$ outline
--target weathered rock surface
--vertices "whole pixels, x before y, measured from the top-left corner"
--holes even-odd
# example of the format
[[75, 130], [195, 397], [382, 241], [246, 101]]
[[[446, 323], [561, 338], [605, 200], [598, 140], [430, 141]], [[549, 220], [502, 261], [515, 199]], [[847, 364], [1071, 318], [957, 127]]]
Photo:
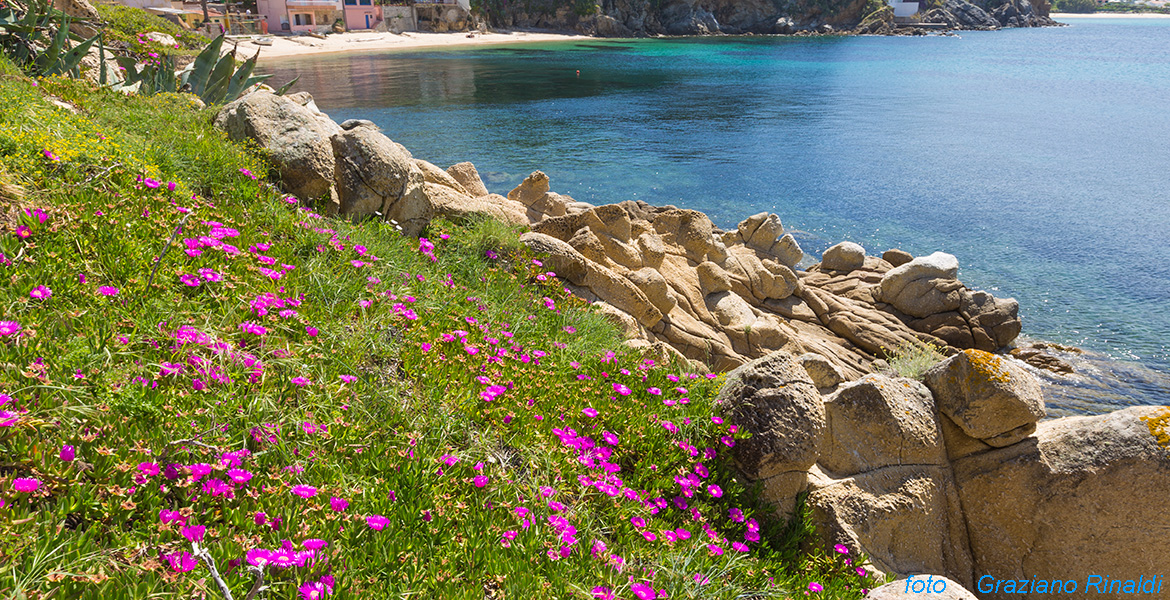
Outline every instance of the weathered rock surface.
[[233, 141], [254, 141], [263, 149], [279, 171], [281, 179], [288, 191], [304, 200], [325, 199], [327, 212], [336, 212], [338, 199], [334, 186], [335, 161], [330, 138], [340, 131], [340, 127], [317, 109], [308, 93], [280, 96], [265, 90], [261, 90], [238, 99], [224, 106], [216, 116], [215, 125], [226, 132]]
[[[1170, 537], [1161, 535], [1170, 525], [1162, 500], [1170, 496], [1170, 450], [1159, 444], [1149, 422], [1170, 413], [1167, 407], [1135, 407], [1092, 417], [1071, 417], [1040, 423], [1035, 434], [1018, 443], [956, 460], [952, 465], [966, 517], [975, 574], [993, 573], [998, 579], [1065, 579], [1077, 574], [1082, 592], [1085, 577], [1094, 574], [1124, 580], [1160, 575], [1170, 554]], [[996, 600], [1049, 597], [1045, 594], [984, 593], [981, 597]], [[1102, 598], [1129, 598], [1134, 594], [1092, 594]]]
[[825, 427], [824, 404], [814, 384], [802, 366], [786, 353], [778, 352], [739, 367], [731, 372], [716, 401], [722, 407], [729, 423], [753, 432], [753, 437], [741, 441], [733, 448], [735, 460], [747, 477], [754, 480], [767, 479], [787, 472], [806, 471], [817, 461]]
[[357, 217], [379, 213], [384, 219], [396, 221], [405, 234], [417, 237], [435, 215], [434, 206], [425, 192], [423, 173], [414, 163], [408, 151], [385, 136], [375, 127], [363, 125], [332, 135], [331, 141], [336, 162], [335, 167], [340, 214]]
[[842, 242], [827, 249], [822, 255], [821, 270], [851, 271], [863, 267], [866, 257], [864, 248], [858, 244], [851, 242]]
[[[967, 435], [995, 446], [1007, 445], [1015, 442], [1020, 429], [1033, 425], [1044, 416], [1044, 405], [1039, 382], [1031, 375], [1008, 359], [979, 350], [965, 350], [941, 362], [925, 372], [924, 381], [934, 395], [940, 411], [952, 419]], [[996, 437], [1011, 433], [1007, 439]]]
[[451, 166], [447, 170], [448, 174], [459, 183], [468, 193], [474, 197], [479, 197], [488, 195], [489, 193], [474, 165], [470, 162], [462, 162]]

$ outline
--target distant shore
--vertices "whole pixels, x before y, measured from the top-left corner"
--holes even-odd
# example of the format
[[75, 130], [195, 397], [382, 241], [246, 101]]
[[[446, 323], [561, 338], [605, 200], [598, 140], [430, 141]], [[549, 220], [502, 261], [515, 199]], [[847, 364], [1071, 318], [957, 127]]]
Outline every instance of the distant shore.
[[1160, 13], [1131, 13], [1109, 12], [1100, 12], [1098, 13], [1051, 13], [1050, 17], [1055, 20], [1072, 19], [1098, 18], [1119, 19], [1123, 18], [1132, 19], [1136, 18], [1143, 19], [1163, 19], [1170, 18], [1170, 14]]
[[324, 40], [308, 36], [273, 36], [273, 45], [260, 47], [249, 40], [240, 41], [239, 49], [249, 55], [260, 49], [259, 61], [284, 57], [346, 52], [467, 46], [581, 40], [596, 39], [588, 36], [564, 33], [530, 32], [453, 32], [449, 33], [411, 32], [396, 34], [395, 33], [372, 32], [351, 32], [328, 35]]

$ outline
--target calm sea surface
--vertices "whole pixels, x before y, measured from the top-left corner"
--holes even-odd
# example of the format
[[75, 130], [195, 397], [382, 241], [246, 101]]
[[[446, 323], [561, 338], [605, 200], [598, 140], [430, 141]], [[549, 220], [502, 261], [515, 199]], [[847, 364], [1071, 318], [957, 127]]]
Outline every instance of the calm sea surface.
[[1078, 20], [1069, 27], [922, 37], [722, 38], [581, 42], [287, 59], [265, 67], [279, 84], [300, 74], [299, 90], [311, 91], [320, 107], [335, 119], [370, 118], [419, 157], [444, 167], [467, 159], [475, 163], [491, 191], [505, 193], [535, 169], [549, 173], [554, 191], [596, 204], [635, 199], [702, 210], [724, 229], [755, 212], [774, 211], [814, 255], [842, 239], [858, 242], [874, 255], [895, 246], [920, 256], [940, 249], [958, 256], [964, 283], [1020, 300], [1025, 337], [1073, 344], [1092, 352], [1073, 359], [1083, 374], [1053, 381], [1046, 392], [1053, 414], [1097, 412], [1132, 404], [1170, 404], [1170, 51], [1170, 19]]

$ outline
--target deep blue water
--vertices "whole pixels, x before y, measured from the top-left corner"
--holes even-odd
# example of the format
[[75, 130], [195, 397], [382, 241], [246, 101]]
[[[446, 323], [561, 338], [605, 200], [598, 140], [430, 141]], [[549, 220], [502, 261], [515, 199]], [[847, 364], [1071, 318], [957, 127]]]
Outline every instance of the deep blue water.
[[[1170, 51], [1170, 20], [1078, 20], [1070, 27], [921, 37], [733, 38], [579, 42], [297, 58], [267, 66], [279, 83], [300, 74], [299, 90], [308, 90], [334, 119], [370, 118], [415, 155], [442, 166], [466, 160], [474, 162], [492, 191], [505, 193], [534, 169], [549, 173], [554, 191], [597, 204], [633, 199], [700, 209], [725, 229], [754, 212], [774, 211], [812, 254], [842, 240], [856, 241], [875, 254], [896, 246], [920, 256], [940, 249], [958, 256], [964, 283], [1020, 300], [1025, 336], [1077, 345], [1112, 358], [1085, 364], [1103, 373], [1092, 381], [1068, 382], [1055, 394], [1068, 412], [1096, 412], [1114, 405], [1170, 403]], [[1097, 388], [1083, 405], [1076, 398], [1082, 385]]]

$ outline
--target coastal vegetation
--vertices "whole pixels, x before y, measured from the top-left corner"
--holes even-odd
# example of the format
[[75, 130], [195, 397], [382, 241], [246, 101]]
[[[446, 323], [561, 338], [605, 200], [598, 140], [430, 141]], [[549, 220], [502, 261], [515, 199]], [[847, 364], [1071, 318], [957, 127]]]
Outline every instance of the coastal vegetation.
[[396, 597], [415, 592], [440, 597], [715, 598], [793, 596], [856, 598], [876, 583], [855, 547], [817, 548], [804, 509], [788, 522], [763, 509], [730, 460], [730, 449], [748, 436], [722, 420], [715, 398], [721, 378], [623, 348], [614, 326], [566, 291], [539, 258], [517, 243], [516, 231], [493, 221], [433, 222], [419, 240], [401, 235], [393, 222], [332, 220], [269, 183], [269, 166], [256, 150], [231, 143], [210, 124], [215, 111], [186, 94], [127, 95], [80, 80], [29, 77], [5, 58], [0, 65], [0, 308], [0, 564], [0, 594], [13, 598]]
[[[208, 44], [207, 38], [139, 8], [110, 3], [94, 3], [94, 7], [103, 21], [105, 38], [106, 43], [139, 55], [145, 58], [152, 52], [180, 56], [193, 56]], [[146, 32], [158, 32], [172, 37], [178, 43], [173, 46], [166, 46], [155, 40], [142, 37]]]

